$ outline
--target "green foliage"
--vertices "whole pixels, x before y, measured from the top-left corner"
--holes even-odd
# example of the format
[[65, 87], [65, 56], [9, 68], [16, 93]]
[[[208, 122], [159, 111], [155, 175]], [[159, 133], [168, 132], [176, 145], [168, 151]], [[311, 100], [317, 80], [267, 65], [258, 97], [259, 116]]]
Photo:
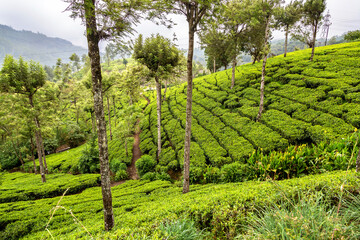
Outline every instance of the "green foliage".
[[[104, 233], [102, 223], [103, 219], [102, 204], [99, 200], [101, 195], [101, 187], [87, 189], [76, 195], [67, 195], [61, 200], [60, 205], [66, 208], [71, 208], [73, 214], [79, 219], [95, 238], [104, 239], [127, 239], [129, 235], [147, 237], [155, 235], [159, 236], [158, 226], [165, 222], [174, 222], [178, 219], [190, 219], [194, 222], [197, 229], [204, 229], [212, 234], [206, 238], [229, 239], [229, 235], [234, 237], [243, 232], [244, 227], [251, 223], [249, 216], [253, 216], [266, 206], [272, 206], [284, 200], [284, 194], [291, 200], [296, 200], [298, 195], [304, 192], [309, 196], [313, 193], [320, 191], [337, 206], [337, 200], [340, 193], [344, 199], [349, 195], [348, 191], [356, 193], [359, 186], [359, 181], [355, 172], [335, 172], [276, 182], [260, 182], [256, 181], [240, 183], [193, 185], [190, 192], [184, 195], [181, 191], [181, 187], [164, 181], [128, 181], [112, 188], [114, 215], [117, 226], [113, 231]], [[2, 229], [1, 236], [9, 236], [13, 235], [19, 238], [29, 239], [51, 237], [44, 228], [48, 221], [49, 215], [49, 210], [56, 206], [60, 197], [21, 202], [5, 203], [0, 204], [0, 225]], [[69, 239], [89, 237], [80, 225], [74, 223], [73, 218], [63, 211], [58, 210], [50, 224], [49, 229], [54, 237], [59, 237]], [[26, 229], [28, 223], [32, 228]], [[342, 192], [340, 186], [343, 185]]]
[[63, 174], [53, 174], [47, 175], [47, 182], [43, 183], [39, 180], [41, 179], [39, 175], [18, 172], [14, 173], [0, 173], [0, 186], [1, 190], [0, 203], [24, 201], [61, 196], [66, 189], [69, 187], [68, 194], [73, 194], [78, 193], [87, 188], [97, 186], [99, 182], [100, 176], [97, 174], [75, 175]]
[[163, 223], [159, 226], [159, 230], [165, 234], [166, 238], [166, 239], [173, 240], [199, 240], [204, 239], [205, 235], [205, 234], [197, 229], [194, 222], [188, 219], [178, 219], [174, 221], [168, 221]]
[[99, 152], [96, 139], [98, 137], [95, 135], [93, 135], [90, 140], [90, 141], [86, 146], [84, 150], [83, 150], [78, 163], [78, 169], [80, 173], [94, 173], [99, 172], [100, 167], [99, 156]]
[[146, 173], [151, 172], [155, 170], [156, 162], [152, 156], [147, 155], [143, 155], [140, 159], [137, 160], [135, 164], [136, 166], [137, 171], [141, 177], [142, 176], [146, 174]]
[[[285, 201], [279, 205], [268, 206], [263, 210], [259, 212], [259, 216], [255, 216], [250, 223], [250, 224], [246, 239], [339, 239], [351, 237], [351, 231], [346, 221], [338, 214], [335, 206], [330, 206], [325, 197], [320, 194], [310, 195], [302, 194], [298, 202], [294, 202], [291, 200]], [[239, 237], [246, 237], [240, 235]]]
[[115, 181], [119, 181], [128, 179], [129, 177], [127, 171], [123, 169], [119, 169], [116, 173], [114, 179]]
[[355, 41], [360, 40], [360, 30], [356, 30], [354, 31], [350, 31], [345, 34], [344, 39], [347, 41]]

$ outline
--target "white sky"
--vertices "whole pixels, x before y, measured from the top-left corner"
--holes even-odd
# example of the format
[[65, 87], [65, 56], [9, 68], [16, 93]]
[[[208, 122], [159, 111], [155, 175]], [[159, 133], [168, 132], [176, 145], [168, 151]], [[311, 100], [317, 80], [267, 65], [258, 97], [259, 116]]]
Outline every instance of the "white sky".
[[[75, 21], [69, 17], [70, 12], [64, 12], [68, 4], [60, 0], [0, 0], [0, 24], [7, 25], [12, 27], [17, 30], [27, 30], [42, 33], [50, 37], [59, 37], [71, 41], [73, 44], [87, 48], [86, 39], [84, 35], [85, 26], [81, 25], [80, 19]], [[360, 29], [360, 0], [327, 0], [327, 6], [330, 11], [332, 24], [330, 28], [329, 36], [340, 35], [345, 32], [352, 30]], [[177, 45], [182, 48], [186, 48], [188, 39], [187, 23], [184, 16], [174, 16], [173, 19], [179, 24], [170, 30], [164, 27], [156, 25], [148, 21], [143, 23], [137, 27], [137, 32], [148, 36], [152, 33], [158, 33], [172, 39], [174, 31], [178, 40]], [[274, 38], [279, 39], [283, 38], [282, 32], [274, 32]], [[288, 2], [291, 0], [285, 0]]]

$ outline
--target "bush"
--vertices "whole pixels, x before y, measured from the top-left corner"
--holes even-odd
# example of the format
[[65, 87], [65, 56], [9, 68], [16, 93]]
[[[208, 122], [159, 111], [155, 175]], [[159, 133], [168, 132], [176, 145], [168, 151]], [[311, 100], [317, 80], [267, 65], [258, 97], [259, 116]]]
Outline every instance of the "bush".
[[127, 165], [119, 160], [120, 159], [113, 159], [112, 161], [111, 159], [110, 165], [110, 169], [113, 173], [117, 173], [120, 170], [125, 170], [127, 169]]
[[99, 160], [99, 152], [98, 147], [96, 141], [96, 137], [94, 134], [91, 138], [90, 143], [87, 144], [84, 150], [83, 150], [78, 163], [78, 169], [80, 173], [94, 173], [99, 172], [100, 167]]
[[157, 174], [154, 172], [149, 172], [145, 173], [145, 174], [141, 176], [141, 180], [145, 180], [154, 181], [156, 180]]
[[242, 182], [246, 180], [247, 180], [246, 174], [248, 166], [249, 165], [238, 163], [240, 162], [233, 162], [235, 163], [228, 164], [223, 166], [221, 170], [221, 181], [224, 182]]
[[115, 181], [119, 181], [128, 179], [128, 174], [126, 170], [121, 169], [117, 171], [114, 179]]
[[137, 171], [140, 176], [141, 177], [145, 175], [146, 173], [154, 171], [155, 169], [156, 164], [157, 164], [153, 157], [148, 155], [144, 155], [139, 159], [135, 163]]

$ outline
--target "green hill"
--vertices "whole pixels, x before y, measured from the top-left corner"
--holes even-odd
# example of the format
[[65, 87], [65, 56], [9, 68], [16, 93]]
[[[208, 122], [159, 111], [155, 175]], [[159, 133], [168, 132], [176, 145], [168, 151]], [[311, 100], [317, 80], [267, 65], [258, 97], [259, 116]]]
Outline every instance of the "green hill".
[[[316, 48], [316, 60], [309, 62], [310, 50], [306, 50], [290, 53], [286, 59], [280, 56], [269, 59], [267, 66], [265, 93], [265, 109], [261, 123], [255, 121], [258, 110], [260, 91], [261, 64], [249, 64], [241, 66], [236, 69], [236, 83], [234, 89], [230, 90], [231, 78], [231, 69], [199, 78], [194, 79], [193, 103], [192, 138], [191, 152], [192, 178], [195, 182], [199, 181], [199, 176], [205, 177], [206, 173], [216, 175], [224, 166], [235, 163], [256, 165], [252, 160], [255, 155], [283, 157], [290, 163], [295, 160], [283, 156], [288, 152], [293, 152], [294, 156], [298, 154], [301, 148], [288, 147], [292, 145], [313, 144], [335, 141], [347, 137], [360, 127], [360, 61], [360, 42]], [[158, 164], [157, 171], [167, 171], [171, 170], [180, 171], [183, 160], [183, 154], [186, 102], [186, 83], [169, 90], [167, 99], [164, 103], [162, 109], [162, 142], [163, 148]], [[152, 102], [144, 111], [145, 117], [141, 122], [141, 149], [144, 154], [156, 156], [157, 137], [156, 126], [156, 103], [153, 95]], [[275, 157], [269, 163], [275, 161]]]
[[51, 66], [55, 65], [58, 58], [60, 58], [67, 62], [69, 57], [74, 53], [78, 54], [80, 56], [87, 53], [87, 50], [81, 47], [75, 46], [70, 42], [66, 40], [58, 38], [51, 38], [39, 33], [34, 33], [30, 31], [18, 31], [8, 26], [2, 25], [0, 23], [0, 63], [2, 63], [4, 57], [8, 54], [12, 55], [16, 58], [21, 56], [28, 60], [33, 60], [42, 64]]

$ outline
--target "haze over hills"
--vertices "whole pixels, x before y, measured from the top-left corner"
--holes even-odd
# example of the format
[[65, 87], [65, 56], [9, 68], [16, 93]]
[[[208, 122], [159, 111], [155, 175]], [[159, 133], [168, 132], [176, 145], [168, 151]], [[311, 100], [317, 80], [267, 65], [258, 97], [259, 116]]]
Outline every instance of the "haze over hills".
[[71, 54], [75, 53], [79, 55], [87, 54], [87, 50], [81, 47], [73, 45], [72, 43], [66, 40], [60, 38], [56, 38], [48, 37], [46, 35], [23, 30], [21, 31], [16, 30], [8, 26], [2, 25], [0, 23], [0, 63], [2, 63], [4, 58], [7, 54], [10, 54], [17, 58], [21, 56], [28, 60], [33, 60], [42, 64], [51, 66], [55, 64], [58, 58], [62, 58], [63, 62], [68, 62]]

